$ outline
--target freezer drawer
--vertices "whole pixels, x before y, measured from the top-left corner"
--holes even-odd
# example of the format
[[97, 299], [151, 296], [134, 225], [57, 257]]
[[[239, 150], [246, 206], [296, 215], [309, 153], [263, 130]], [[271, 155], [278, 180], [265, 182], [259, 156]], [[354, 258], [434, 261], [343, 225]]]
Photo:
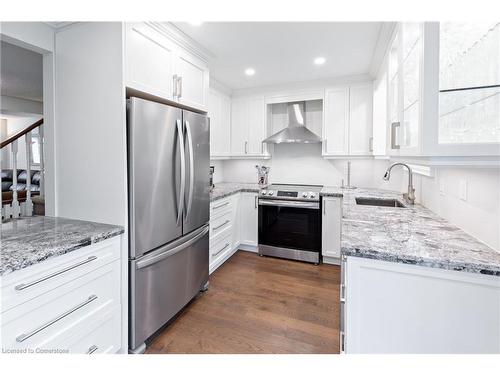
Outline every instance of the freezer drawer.
[[131, 293], [130, 308], [130, 348], [134, 349], [143, 344], [145, 340], [159, 329], [181, 310], [207, 283], [209, 273], [209, 241], [208, 224], [161, 248], [138, 259], [130, 262]]

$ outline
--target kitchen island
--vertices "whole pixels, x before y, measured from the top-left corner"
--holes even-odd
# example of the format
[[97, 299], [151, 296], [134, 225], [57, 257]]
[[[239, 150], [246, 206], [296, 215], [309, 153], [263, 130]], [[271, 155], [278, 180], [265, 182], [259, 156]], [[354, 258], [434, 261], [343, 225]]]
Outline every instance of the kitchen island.
[[[419, 205], [410, 206], [405, 203], [400, 193], [374, 189], [362, 189], [348, 190], [326, 186], [321, 193], [326, 197], [338, 197], [342, 199], [341, 250], [342, 261], [341, 310], [341, 347], [347, 353], [500, 353], [500, 254], [424, 207]], [[379, 207], [380, 201], [397, 200], [403, 207]], [[370, 205], [357, 204], [359, 197]]]

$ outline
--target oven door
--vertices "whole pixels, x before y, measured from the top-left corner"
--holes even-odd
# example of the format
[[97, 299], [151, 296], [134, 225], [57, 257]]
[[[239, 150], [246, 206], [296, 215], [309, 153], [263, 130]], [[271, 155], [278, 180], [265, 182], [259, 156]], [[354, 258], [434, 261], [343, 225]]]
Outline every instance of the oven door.
[[259, 233], [258, 232], [259, 245], [261, 245], [320, 253], [321, 249], [321, 213], [318, 202], [292, 201], [265, 199], [259, 199], [258, 225]]

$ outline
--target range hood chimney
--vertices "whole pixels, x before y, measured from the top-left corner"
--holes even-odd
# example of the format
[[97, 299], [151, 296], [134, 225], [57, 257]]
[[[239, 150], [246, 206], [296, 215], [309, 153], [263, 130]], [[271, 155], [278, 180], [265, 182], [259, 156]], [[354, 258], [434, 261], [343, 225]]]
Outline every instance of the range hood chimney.
[[288, 120], [288, 126], [284, 129], [272, 135], [264, 140], [263, 142], [272, 144], [287, 143], [321, 143], [322, 139], [317, 135], [305, 127], [305, 102], [293, 102], [287, 104]]

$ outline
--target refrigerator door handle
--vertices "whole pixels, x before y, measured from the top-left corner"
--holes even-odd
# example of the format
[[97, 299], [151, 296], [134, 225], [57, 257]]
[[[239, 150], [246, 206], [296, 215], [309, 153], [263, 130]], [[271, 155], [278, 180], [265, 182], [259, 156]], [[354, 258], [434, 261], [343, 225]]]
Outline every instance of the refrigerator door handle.
[[181, 181], [180, 184], [180, 190], [178, 207], [177, 220], [178, 227], [181, 223], [184, 207], [185, 183], [185, 161], [184, 142], [184, 138], [181, 120], [177, 118], [176, 122], [179, 144], [179, 148], [181, 161], [180, 162], [181, 167], [180, 174]]
[[189, 121], [185, 121], [185, 123], [189, 153], [189, 183], [188, 198], [187, 207], [185, 213], [185, 219], [187, 219], [190, 213], [192, 207], [192, 203], [194, 190], [194, 154], [192, 136], [190, 125]]
[[150, 266], [178, 253], [186, 248], [191, 246], [201, 238], [207, 234], [210, 226], [206, 225], [194, 233], [195, 235], [186, 241], [177, 246], [172, 247], [172, 244], [165, 246], [163, 250], [160, 253], [146, 259], [141, 260], [137, 261], [136, 266], [137, 270]]

